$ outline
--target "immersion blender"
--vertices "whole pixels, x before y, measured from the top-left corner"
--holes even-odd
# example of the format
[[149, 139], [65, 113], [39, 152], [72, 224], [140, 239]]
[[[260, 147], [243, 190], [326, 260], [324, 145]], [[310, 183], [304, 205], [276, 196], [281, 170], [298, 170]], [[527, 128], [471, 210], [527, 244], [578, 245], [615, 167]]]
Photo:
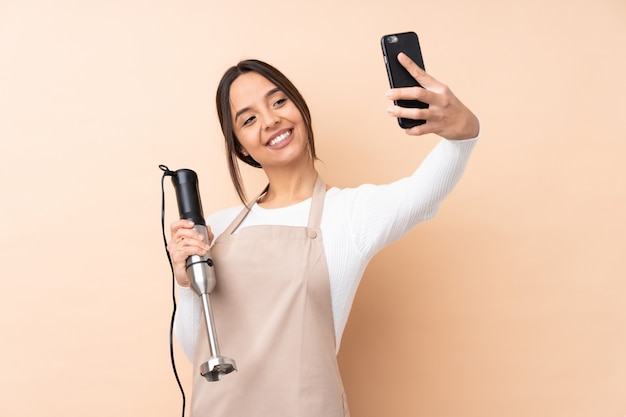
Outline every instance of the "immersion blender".
[[[204, 256], [193, 255], [186, 259], [186, 267], [191, 287], [201, 298], [211, 356], [209, 360], [200, 366], [200, 374], [209, 381], [219, 381], [222, 376], [237, 370], [234, 359], [220, 356], [214, 321], [210, 301], [210, 294], [216, 285], [216, 277], [210, 251]], [[209, 239], [202, 209], [198, 186], [197, 174], [192, 170], [186, 169], [180, 169], [172, 173], [172, 180], [176, 193], [180, 218], [189, 220], [194, 223], [194, 230], [204, 236], [204, 241], [209, 243]]]

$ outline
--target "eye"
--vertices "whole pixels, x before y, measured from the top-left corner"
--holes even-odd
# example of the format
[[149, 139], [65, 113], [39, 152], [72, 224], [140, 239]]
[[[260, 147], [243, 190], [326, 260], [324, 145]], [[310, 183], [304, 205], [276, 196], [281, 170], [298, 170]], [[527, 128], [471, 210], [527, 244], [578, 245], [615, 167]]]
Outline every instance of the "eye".
[[288, 99], [286, 98], [280, 98], [274, 103], [274, 107], [279, 107], [283, 105]]
[[256, 118], [255, 116], [251, 116], [244, 120], [242, 125], [245, 126], [249, 125], [249, 124], [253, 123]]

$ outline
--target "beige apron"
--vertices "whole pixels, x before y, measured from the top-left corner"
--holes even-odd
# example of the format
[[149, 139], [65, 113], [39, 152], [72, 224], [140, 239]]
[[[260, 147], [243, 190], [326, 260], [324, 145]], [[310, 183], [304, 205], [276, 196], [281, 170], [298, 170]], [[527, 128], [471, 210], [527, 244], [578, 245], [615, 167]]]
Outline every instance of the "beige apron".
[[238, 371], [224, 376], [220, 382], [209, 382], [200, 375], [199, 366], [210, 358], [205, 326], [200, 327], [195, 356], [191, 417], [345, 417], [349, 415], [335, 353], [336, 346], [328, 272], [321, 235], [320, 224], [326, 187], [322, 179], [318, 177], [312, 199], [307, 227], [273, 226], [249, 226], [234, 233], [249, 211], [246, 207], [216, 241], [212, 249], [218, 286], [210, 295], [221, 354], [236, 361]]

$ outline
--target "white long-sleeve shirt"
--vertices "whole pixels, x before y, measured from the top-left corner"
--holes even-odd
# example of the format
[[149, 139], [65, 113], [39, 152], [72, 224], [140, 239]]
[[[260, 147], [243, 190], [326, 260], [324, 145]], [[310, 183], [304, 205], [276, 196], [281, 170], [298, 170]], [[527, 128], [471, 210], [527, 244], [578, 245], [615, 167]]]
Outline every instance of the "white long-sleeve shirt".
[[[386, 185], [375, 185], [367, 184], [352, 188], [341, 189], [334, 187], [327, 191], [320, 225], [329, 274], [334, 323], [338, 352], [341, 339], [358, 286], [367, 265], [374, 255], [387, 245], [401, 238], [420, 222], [432, 218], [436, 213], [443, 199], [450, 193], [461, 177], [473, 147], [478, 139], [455, 141], [443, 139], [436, 145], [412, 175]], [[191, 289], [178, 286], [178, 306], [175, 318], [174, 330], [176, 338], [186, 356], [193, 361], [196, 340], [199, 327], [203, 323], [201, 300]], [[265, 209], [255, 204], [239, 228], [255, 225], [307, 226], [311, 198], [291, 206], [274, 209]], [[243, 204], [214, 213], [207, 220], [215, 237], [219, 236], [242, 209]]]

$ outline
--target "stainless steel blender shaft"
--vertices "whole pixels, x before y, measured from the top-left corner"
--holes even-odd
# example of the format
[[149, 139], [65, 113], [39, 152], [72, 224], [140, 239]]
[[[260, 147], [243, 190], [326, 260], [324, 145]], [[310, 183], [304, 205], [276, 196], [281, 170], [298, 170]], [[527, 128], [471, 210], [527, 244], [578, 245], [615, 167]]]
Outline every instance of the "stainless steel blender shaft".
[[[201, 298], [203, 306], [203, 310], [211, 355], [211, 358], [200, 367], [201, 375], [205, 377], [208, 381], [219, 381], [221, 377], [236, 370], [236, 365], [233, 359], [220, 356], [216, 331], [210, 301], [210, 294], [216, 286], [216, 279], [212, 259], [209, 251], [205, 256], [192, 255], [187, 259], [186, 266], [190, 281], [191, 287]], [[195, 225], [194, 230], [200, 233], [204, 236], [205, 242], [209, 242], [209, 238], [207, 232], [206, 227], [201, 225]]]

